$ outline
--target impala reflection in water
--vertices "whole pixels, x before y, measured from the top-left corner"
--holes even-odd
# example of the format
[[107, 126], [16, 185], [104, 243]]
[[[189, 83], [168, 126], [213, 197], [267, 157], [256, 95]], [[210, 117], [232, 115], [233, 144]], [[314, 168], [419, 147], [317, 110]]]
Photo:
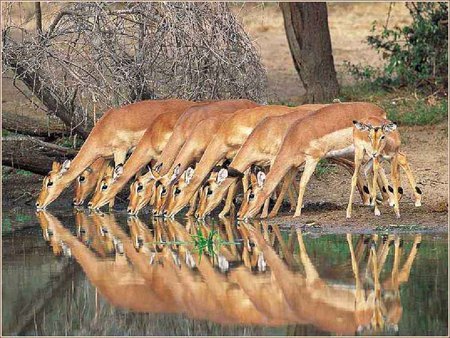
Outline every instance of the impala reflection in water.
[[[215, 225], [188, 219], [181, 224], [176, 220], [155, 219], [149, 222], [137, 217], [125, 218], [111, 214], [75, 212], [75, 229], [43, 210], [37, 214], [43, 237], [40, 242], [50, 244], [52, 254], [81, 270], [73, 282], [70, 295], [65, 294], [63, 303], [70, 299], [71, 306], [63, 308], [71, 322], [62, 329], [60, 321], [52, 322], [52, 309], [61, 307], [61, 297], [49, 303], [47, 310], [38, 312], [34, 320], [35, 324], [16, 333], [25, 334], [136, 334], [209, 335], [232, 334], [239, 335], [364, 334], [414, 334], [410, 320], [427, 301], [414, 292], [424, 281], [410, 281], [415, 264], [420, 264], [420, 244], [427, 239], [419, 235], [338, 235], [313, 237], [300, 227], [287, 229], [266, 222], [236, 223], [230, 219], [222, 219]], [[440, 302], [447, 303], [447, 295], [442, 293]], [[433, 317], [416, 319], [428, 323]], [[88, 296], [93, 288], [95, 297]], [[416, 297], [416, 303], [411, 302], [411, 297]]]

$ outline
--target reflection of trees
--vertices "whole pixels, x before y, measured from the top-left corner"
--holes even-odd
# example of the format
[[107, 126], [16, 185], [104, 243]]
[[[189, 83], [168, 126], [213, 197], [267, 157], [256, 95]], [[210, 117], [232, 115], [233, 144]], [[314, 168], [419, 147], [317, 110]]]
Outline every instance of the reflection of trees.
[[[151, 230], [137, 218], [129, 218], [130, 236], [119, 226], [112, 215], [98, 214], [77, 218], [83, 228], [89, 228], [89, 223], [95, 224], [100, 231], [89, 232], [89, 242], [91, 250], [65, 229], [57, 219], [48, 213], [40, 213], [41, 222], [52, 234], [48, 239], [54, 245], [65, 246], [82, 267], [91, 283], [107, 301], [115, 306], [137, 312], [174, 313], [166, 319], [173, 325], [167, 333], [187, 326], [173, 321], [183, 318], [182, 313], [197, 320], [209, 320], [216, 333], [224, 329], [219, 324], [231, 323], [236, 324], [274, 326], [286, 325], [311, 324], [323, 331], [346, 334], [395, 331], [402, 314], [399, 286], [407, 281], [421, 238], [417, 236], [404, 264], [400, 266], [401, 242], [398, 237], [390, 236], [384, 239], [359, 237], [355, 244], [351, 235], [347, 235], [350, 263], [341, 267], [354, 276], [350, 284], [323, 279], [309, 256], [300, 230], [291, 230], [286, 241], [278, 226], [259, 222], [252, 225], [242, 224], [235, 226], [228, 220], [223, 220], [218, 234], [233, 245], [219, 247], [216, 255], [206, 256], [200, 262], [192, 244], [183, 245], [173, 244], [177, 241], [187, 243], [196, 229], [208, 233], [212, 228], [205, 224], [195, 224], [190, 219], [185, 226], [173, 220], [166, 222], [156, 221]], [[104, 241], [113, 243], [114, 257], [106, 260], [98, 258], [92, 251], [98, 252]], [[392, 250], [394, 259], [393, 267], [387, 277], [379, 276]], [[288, 330], [298, 333], [304, 329], [311, 331], [311, 326], [293, 326]], [[97, 310], [91, 318], [99, 318], [104, 315], [98, 305]], [[121, 313], [105, 304], [110, 312]], [[296, 245], [294, 241], [298, 242], [299, 253], [295, 252]]]

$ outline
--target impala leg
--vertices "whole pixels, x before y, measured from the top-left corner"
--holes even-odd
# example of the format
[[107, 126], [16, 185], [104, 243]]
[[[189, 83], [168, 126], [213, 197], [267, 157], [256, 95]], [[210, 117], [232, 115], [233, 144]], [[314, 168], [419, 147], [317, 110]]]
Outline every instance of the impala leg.
[[394, 204], [394, 210], [397, 218], [401, 217], [400, 216], [399, 205], [399, 184], [400, 186], [399, 177], [399, 167], [397, 154], [393, 156], [391, 163], [391, 175], [393, 184]]
[[194, 194], [190, 201], [190, 206], [188, 212], [187, 211], [186, 216], [192, 216], [194, 213], [196, 209], [197, 203], [197, 198], [199, 194], [199, 193], [198, 189]]
[[299, 244], [300, 258], [305, 270], [306, 278], [307, 283], [310, 284], [320, 279], [320, 277], [316, 269], [310, 259], [307, 253], [306, 248], [304, 244], [302, 233], [300, 229], [298, 229], [297, 232], [297, 236]]
[[407, 282], [409, 278], [411, 269], [419, 248], [421, 241], [422, 238], [420, 234], [415, 236], [414, 242], [412, 248], [408, 257], [402, 268], [398, 274], [398, 283], [401, 284]]
[[220, 212], [219, 217], [223, 217], [228, 214], [231, 208], [231, 206], [233, 202], [233, 198], [235, 194], [237, 186], [237, 182], [235, 180], [230, 186], [228, 190], [226, 201], [225, 205], [222, 211]]
[[389, 205], [392, 206], [394, 202], [393, 201], [393, 195], [389, 190], [389, 182], [387, 178], [386, 174], [382, 166], [380, 165], [378, 170], [379, 178], [382, 181], [377, 185], [379, 185], [381, 192], [382, 190], [383, 199], [383, 203], [387, 200], [389, 201]]
[[301, 214], [301, 210], [303, 202], [303, 197], [306, 187], [306, 186], [315, 170], [316, 166], [319, 161], [319, 158], [315, 158], [309, 157], [306, 161], [304, 171], [301, 178], [299, 185], [299, 194], [296, 209], [294, 216], [295, 217], [299, 217]]
[[398, 158], [398, 162], [401, 167], [405, 172], [409, 181], [411, 187], [414, 193], [415, 199], [415, 206], [421, 206], [421, 203], [422, 191], [417, 187], [414, 176], [411, 169], [408, 161], [405, 155], [401, 153], [398, 153], [397, 158]]
[[377, 189], [376, 189], [378, 181], [378, 177], [379, 163], [378, 159], [374, 159], [373, 162], [373, 174], [372, 189], [371, 194], [372, 200], [374, 207], [374, 212], [375, 216], [379, 216], [380, 215], [380, 211], [376, 202], [376, 195]]
[[353, 201], [354, 197], [354, 194], [357, 182], [359, 170], [360, 170], [361, 163], [364, 155], [364, 149], [356, 148], [355, 149], [355, 159], [354, 163], [355, 163], [354, 173], [352, 177], [351, 188], [351, 189], [348, 206], [347, 208], [346, 215], [347, 218], [351, 218], [352, 206]]
[[[292, 168], [285, 177], [283, 181], [283, 185], [282, 186], [281, 191], [276, 202], [269, 215], [269, 217], [274, 217], [278, 214], [279, 208], [280, 208], [285, 194], [289, 187], [290, 183], [291, 183], [296, 172], [296, 168]], [[291, 199], [291, 209], [293, 205]]]
[[357, 305], [359, 305], [364, 301], [364, 297], [359, 275], [359, 269], [352, 242], [352, 236], [351, 234], [347, 234], [347, 242], [349, 247], [351, 258], [352, 270], [354, 275], [355, 281], [356, 294], [355, 296]]
[[266, 199], [263, 206], [262, 212], [260, 216], [262, 218], [267, 218], [268, 214], [270, 199], [270, 197]]
[[290, 210], [288, 211], [294, 211], [296, 206], [296, 200], [298, 196], [296, 196], [296, 191], [293, 185], [292, 184], [294, 183], [292, 179], [291, 184], [288, 188], [288, 196], [290, 204]]

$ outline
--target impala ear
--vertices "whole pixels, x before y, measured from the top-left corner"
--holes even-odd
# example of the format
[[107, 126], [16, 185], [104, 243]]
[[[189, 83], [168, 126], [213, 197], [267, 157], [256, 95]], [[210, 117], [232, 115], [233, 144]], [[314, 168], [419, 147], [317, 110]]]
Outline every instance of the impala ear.
[[365, 124], [357, 121], [355, 120], [354, 119], [353, 123], [356, 128], [357, 129], [361, 131], [367, 131], [371, 129], [371, 126]]
[[163, 163], [162, 162], [158, 164], [154, 167], [154, 171], [159, 173], [162, 167]]
[[186, 184], [189, 184], [192, 178], [194, 173], [194, 169], [192, 167], [188, 167], [190, 168], [187, 168], [184, 174], [184, 177]]
[[382, 126], [382, 130], [385, 132], [391, 132], [397, 129], [397, 123], [395, 122], [391, 122]]
[[264, 172], [263, 171], [259, 171], [257, 174], [257, 182], [259, 187], [262, 188], [265, 182], [266, 178], [266, 176]]
[[150, 166], [151, 165], [147, 165], [147, 171], [148, 169], [147, 173], [140, 175], [141, 179], [143, 179], [148, 182], [148, 181], [152, 179], [156, 179], [153, 171]]
[[222, 168], [218, 173], [216, 180], [217, 184], [221, 184], [228, 176], [228, 170], [226, 168]]
[[174, 169], [171, 177], [170, 178], [170, 183], [174, 182], [179, 175], [180, 168], [181, 164], [179, 163]]
[[113, 172], [113, 176], [112, 176], [114, 181], [118, 179], [123, 173], [123, 166], [124, 165], [120, 164], [115, 167]]
[[62, 165], [59, 173], [60, 175], [63, 174], [69, 170], [71, 162], [70, 160], [65, 160]]
[[181, 163], [180, 163], [174, 168], [173, 173], [173, 175], [178, 176], [180, 171]]
[[60, 170], [61, 166], [62, 165], [58, 162], [54, 161], [52, 164], [52, 166], [51, 171], [54, 172], [58, 172]]

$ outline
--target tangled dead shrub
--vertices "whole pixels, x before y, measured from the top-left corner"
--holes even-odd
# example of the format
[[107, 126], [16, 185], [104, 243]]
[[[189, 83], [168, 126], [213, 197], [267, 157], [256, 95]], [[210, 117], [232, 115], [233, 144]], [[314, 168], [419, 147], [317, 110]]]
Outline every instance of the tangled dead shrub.
[[61, 5], [41, 33], [11, 23], [3, 26], [3, 58], [4, 70], [13, 70], [15, 77], [24, 81], [34, 94], [40, 98], [51, 112], [56, 114], [63, 109], [73, 114], [72, 128], [90, 120], [94, 102], [98, 102], [96, 109], [126, 104], [137, 100], [175, 97], [194, 100], [211, 99], [247, 98], [262, 102], [266, 100], [266, 75], [258, 54], [251, 41], [225, 3], [105, 3], [69, 3]]

